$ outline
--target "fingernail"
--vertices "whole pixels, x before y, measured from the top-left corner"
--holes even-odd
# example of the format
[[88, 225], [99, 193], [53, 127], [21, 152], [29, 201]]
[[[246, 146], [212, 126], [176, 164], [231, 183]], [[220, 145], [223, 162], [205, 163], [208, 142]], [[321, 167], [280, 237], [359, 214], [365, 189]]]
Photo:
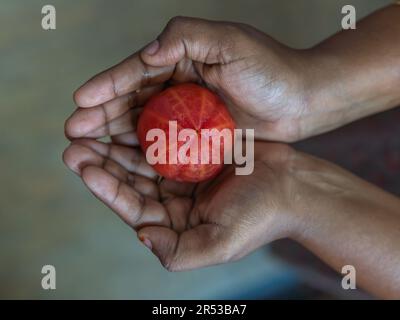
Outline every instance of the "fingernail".
[[142, 51], [148, 55], [154, 55], [158, 50], [160, 46], [159, 41], [157, 40], [155, 40], [152, 42], [143, 49], [144, 50]]
[[142, 243], [149, 249], [152, 250], [152, 244], [150, 240], [142, 236], [139, 238]]

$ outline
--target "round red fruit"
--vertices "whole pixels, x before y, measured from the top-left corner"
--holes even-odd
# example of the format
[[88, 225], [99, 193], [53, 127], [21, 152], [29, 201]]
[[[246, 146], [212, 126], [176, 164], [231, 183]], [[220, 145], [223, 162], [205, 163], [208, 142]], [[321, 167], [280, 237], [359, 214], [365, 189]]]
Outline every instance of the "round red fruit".
[[[234, 137], [235, 124], [224, 103], [216, 94], [205, 88], [192, 83], [186, 83], [173, 86], [150, 98], [144, 107], [138, 121], [137, 132], [140, 145], [150, 163], [161, 176], [178, 181], [197, 182], [206, 180], [215, 176], [222, 170], [224, 163], [224, 154], [230, 152]], [[163, 159], [166, 161], [149, 161], [152, 154], [158, 159]], [[214, 161], [216, 153], [220, 161]], [[163, 147], [159, 147], [161, 142], [165, 142]], [[165, 141], [161, 141], [162, 136], [166, 137]], [[210, 138], [207, 143], [206, 137]]]

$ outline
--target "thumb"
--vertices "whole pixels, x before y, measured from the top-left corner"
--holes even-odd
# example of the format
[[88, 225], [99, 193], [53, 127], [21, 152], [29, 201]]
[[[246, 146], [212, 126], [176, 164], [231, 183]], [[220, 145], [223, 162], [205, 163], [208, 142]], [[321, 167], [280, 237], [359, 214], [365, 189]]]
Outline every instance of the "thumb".
[[235, 36], [236, 32], [232, 32], [234, 28], [234, 24], [206, 20], [202, 19], [182, 17], [175, 17], [169, 21], [167, 25], [159, 37], [143, 49], [141, 53], [141, 57], [146, 64], [153, 66], [164, 66], [176, 64], [185, 57], [194, 61], [208, 64], [223, 63], [227, 63], [233, 54], [232, 50], [227, 50], [233, 44], [232, 36]]
[[180, 234], [170, 228], [157, 226], [153, 226], [145, 227], [139, 230], [138, 235], [139, 239], [157, 256], [164, 267], [170, 271], [180, 271], [193, 269], [207, 266], [219, 263], [224, 261], [224, 251], [218, 239], [220, 233], [219, 226], [211, 224], [208, 225], [204, 224], [191, 229], [187, 230]]

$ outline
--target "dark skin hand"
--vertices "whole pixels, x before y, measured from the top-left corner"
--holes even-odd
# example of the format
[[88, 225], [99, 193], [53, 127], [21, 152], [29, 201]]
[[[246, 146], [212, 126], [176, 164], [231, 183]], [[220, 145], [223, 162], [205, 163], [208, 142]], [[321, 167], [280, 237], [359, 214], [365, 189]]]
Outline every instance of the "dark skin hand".
[[[400, 33], [400, 6], [390, 6], [357, 23], [357, 31], [344, 31], [308, 50], [294, 50], [283, 45], [251, 27], [240, 24], [185, 18], [173, 19], [157, 40], [116, 66], [94, 77], [76, 91], [74, 98], [78, 108], [66, 122], [66, 135], [73, 141], [64, 154], [64, 162], [82, 178], [87, 187], [136, 231], [144, 244], [150, 248], [168, 270], [186, 270], [234, 260], [273, 240], [287, 237], [298, 241], [339, 272], [344, 265], [351, 264], [357, 269], [357, 284], [379, 297], [400, 298], [400, 227], [399, 199], [371, 185], [334, 165], [296, 151], [285, 145], [261, 142], [255, 144], [255, 170], [251, 176], [235, 176], [233, 166], [228, 167], [214, 180], [195, 185], [163, 180], [159, 185], [157, 175], [146, 162], [138, 147], [135, 127], [140, 108], [147, 99], [171, 83], [194, 81], [210, 87], [225, 100], [239, 128], [254, 128], [257, 139], [290, 142], [328, 131], [368, 115], [392, 108], [400, 104], [400, 44], [397, 40]], [[107, 144], [94, 140], [109, 135], [113, 143]]]
[[134, 144], [136, 138], [133, 133], [138, 109], [149, 96], [160, 91], [169, 83], [196, 81], [211, 88], [224, 99], [239, 128], [253, 128], [257, 139], [287, 142], [295, 141], [334, 129], [357, 119], [400, 105], [400, 58], [400, 47], [398, 43], [400, 6], [390, 6], [359, 22], [355, 31], [344, 31], [308, 50], [297, 50], [286, 47], [263, 33], [247, 25], [180, 17], [172, 19], [157, 40], [117, 65], [97, 75], [77, 90], [74, 97], [78, 108], [66, 124], [66, 134], [71, 139], [84, 137], [97, 138], [106, 135], [113, 136], [116, 142]]
[[228, 166], [216, 179], [197, 184], [177, 182], [165, 179], [158, 184], [158, 176], [146, 162], [142, 153], [119, 145], [107, 144], [88, 139], [82, 139], [74, 142], [65, 152], [63, 161], [76, 173], [82, 177], [83, 181], [94, 194], [114, 211], [129, 225], [138, 231], [138, 237], [156, 254], [167, 269], [175, 271], [191, 269], [234, 260], [240, 258], [260, 246], [278, 237], [284, 236], [288, 230], [287, 221], [281, 221], [284, 217], [271, 210], [269, 216], [263, 209], [268, 202], [264, 198], [264, 192], [279, 195], [279, 183], [266, 183], [267, 180], [259, 180], [257, 176], [270, 177], [270, 182], [275, 174], [269, 166], [273, 166], [280, 171], [281, 163], [288, 154], [289, 148], [282, 145], [268, 145], [268, 158], [262, 153], [256, 155], [255, 168], [255, 175], [245, 176], [235, 176], [234, 166]]
[[[211, 88], [224, 99], [239, 128], [255, 128], [257, 138], [268, 138], [279, 140], [298, 140], [297, 116], [301, 113], [303, 94], [303, 78], [293, 69], [301, 66], [300, 56], [252, 27], [234, 23], [214, 22], [198, 19], [174, 18], [167, 26], [157, 41], [142, 51], [137, 52], [118, 65], [94, 77], [75, 93], [75, 102], [80, 107], [67, 123], [66, 133], [70, 138], [87, 137], [97, 138], [107, 132], [113, 136], [123, 134], [122, 138], [135, 137], [125, 134], [135, 129], [132, 124], [136, 114], [132, 108], [140, 105], [151, 95], [162, 90], [168, 84], [184, 82], [197, 82]], [[145, 54], [154, 50], [154, 46], [159, 46], [159, 54], [154, 55]], [[90, 117], [91, 121], [84, 121]]]
[[381, 297], [400, 297], [400, 227], [400, 200], [332, 164], [296, 151], [286, 145], [260, 142], [255, 144], [255, 162], [253, 175], [235, 176], [234, 166], [229, 166], [214, 180], [197, 184], [188, 184], [166, 180], [157, 183], [158, 178], [139, 150], [113, 144], [107, 144], [90, 139], [81, 139], [73, 142], [64, 153], [64, 162], [80, 176], [89, 190], [122, 218], [126, 223], [137, 231], [139, 239], [150, 248], [168, 270], [177, 271], [192, 269], [237, 260], [259, 247], [279, 238], [290, 238], [301, 243], [338, 271], [345, 265], [350, 264], [356, 267], [358, 285]]

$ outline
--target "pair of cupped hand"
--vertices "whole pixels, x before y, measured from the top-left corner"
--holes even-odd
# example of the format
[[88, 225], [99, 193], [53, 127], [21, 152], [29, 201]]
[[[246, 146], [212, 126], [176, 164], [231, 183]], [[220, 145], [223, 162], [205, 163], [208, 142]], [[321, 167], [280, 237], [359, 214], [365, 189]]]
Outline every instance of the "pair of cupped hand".
[[[324, 189], [319, 172], [338, 177], [340, 181], [348, 179], [347, 174], [336, 166], [296, 151], [282, 142], [292, 142], [327, 130], [319, 121], [317, 113], [313, 111], [312, 94], [314, 81], [310, 66], [312, 58], [304, 52], [285, 47], [259, 31], [246, 25], [186, 18], [175, 18], [170, 21], [159, 37], [144, 48], [117, 65], [95, 76], [76, 91], [74, 97], [77, 109], [66, 122], [66, 135], [72, 141], [64, 153], [64, 162], [79, 176], [94, 195], [108, 206], [136, 231], [140, 240], [156, 255], [168, 270], [186, 270], [236, 260], [263, 245], [279, 238], [300, 236], [306, 224], [306, 213], [318, 212], [317, 205], [329, 197], [328, 190]], [[146, 100], [170, 83], [196, 82], [207, 86], [220, 95], [227, 105], [238, 127], [255, 129], [256, 142], [254, 173], [248, 176], [236, 176], [233, 165], [227, 166], [214, 180], [196, 184], [176, 182], [164, 179], [159, 184], [157, 174], [147, 163], [139, 147], [135, 131], [136, 118]], [[103, 143], [96, 140], [107, 136], [111, 137], [111, 143]]]

